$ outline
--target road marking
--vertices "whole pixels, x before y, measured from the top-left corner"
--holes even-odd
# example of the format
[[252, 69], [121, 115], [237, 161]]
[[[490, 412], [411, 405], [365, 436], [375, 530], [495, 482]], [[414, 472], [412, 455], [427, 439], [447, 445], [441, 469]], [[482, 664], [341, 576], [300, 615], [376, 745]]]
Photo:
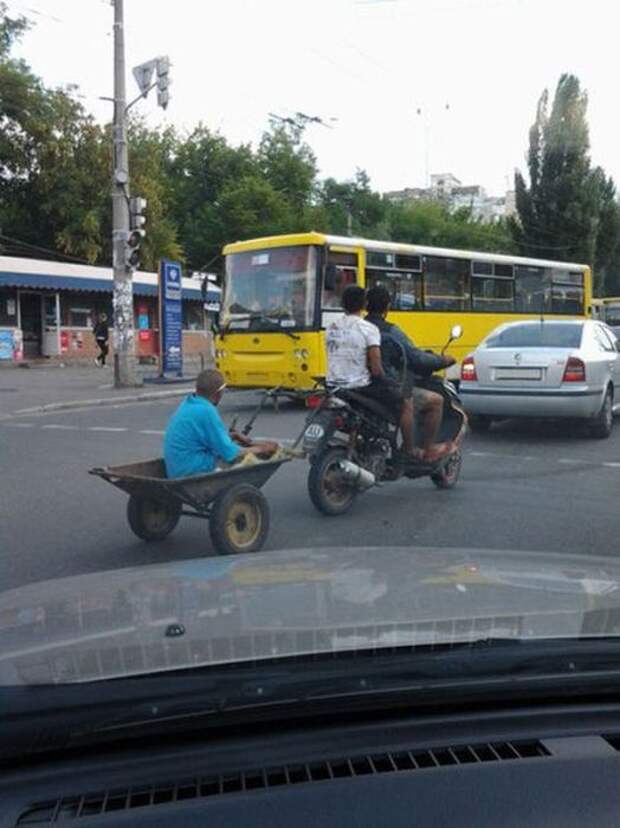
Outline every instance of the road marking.
[[609, 461], [611, 462], [604, 462], [601, 464], [605, 467], [616, 468], [620, 468], [620, 462], [613, 462]]
[[42, 429], [59, 430], [78, 430], [79, 427], [75, 425], [57, 424], [45, 424], [41, 426]]
[[10, 422], [3, 423], [3, 425], [5, 425], [16, 428], [27, 428], [31, 427], [35, 425], [35, 423]]
[[493, 453], [489, 452], [471, 451], [466, 452], [471, 456], [481, 457], [494, 456]]
[[88, 427], [87, 431], [110, 432], [124, 432], [128, 431], [128, 428], [124, 427]]
[[156, 430], [144, 429], [139, 432], [140, 434], [155, 435], [162, 435], [165, 433], [164, 430]]
[[584, 465], [591, 464], [592, 461], [574, 458], [559, 458], [556, 462], [563, 464], [577, 464]]

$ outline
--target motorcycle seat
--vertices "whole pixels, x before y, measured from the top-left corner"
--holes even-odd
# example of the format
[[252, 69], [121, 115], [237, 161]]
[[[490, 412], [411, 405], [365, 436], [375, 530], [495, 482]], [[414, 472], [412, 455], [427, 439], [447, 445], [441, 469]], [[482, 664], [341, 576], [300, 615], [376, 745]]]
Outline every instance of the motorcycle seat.
[[352, 389], [342, 389], [337, 392], [337, 396], [347, 402], [355, 405], [359, 405], [374, 413], [376, 415], [390, 422], [395, 423], [396, 421], [391, 411], [376, 401]]

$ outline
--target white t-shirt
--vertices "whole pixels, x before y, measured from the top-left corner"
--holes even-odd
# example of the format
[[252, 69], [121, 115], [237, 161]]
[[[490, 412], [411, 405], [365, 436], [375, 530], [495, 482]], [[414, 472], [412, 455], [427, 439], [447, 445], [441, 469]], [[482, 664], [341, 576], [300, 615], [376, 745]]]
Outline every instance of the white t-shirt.
[[372, 380], [368, 367], [368, 348], [372, 346], [380, 347], [381, 341], [380, 331], [376, 326], [355, 315], [344, 315], [333, 322], [327, 327], [326, 338], [328, 365], [328, 382], [335, 384], [343, 388], [354, 388], [368, 386]]

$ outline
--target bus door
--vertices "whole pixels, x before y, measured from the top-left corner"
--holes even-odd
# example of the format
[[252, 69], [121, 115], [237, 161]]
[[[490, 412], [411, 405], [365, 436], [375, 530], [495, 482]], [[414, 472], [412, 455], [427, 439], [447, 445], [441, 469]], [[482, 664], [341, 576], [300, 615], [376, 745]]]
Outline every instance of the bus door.
[[324, 330], [335, 318], [342, 314], [342, 308], [341, 301], [343, 292], [348, 286], [360, 283], [360, 249], [338, 246], [330, 246], [327, 250], [325, 265], [323, 272], [323, 281], [320, 299], [321, 303], [321, 326]]

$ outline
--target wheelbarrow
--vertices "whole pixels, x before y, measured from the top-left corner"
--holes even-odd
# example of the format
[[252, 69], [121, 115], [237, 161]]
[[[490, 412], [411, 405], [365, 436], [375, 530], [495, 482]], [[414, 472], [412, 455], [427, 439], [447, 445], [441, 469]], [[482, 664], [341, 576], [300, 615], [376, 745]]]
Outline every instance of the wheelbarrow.
[[291, 460], [294, 454], [281, 451], [275, 458], [250, 465], [243, 464], [201, 475], [170, 479], [166, 477], [164, 461], [160, 458], [132, 464], [91, 469], [89, 473], [99, 477], [129, 494], [127, 517], [129, 525], [135, 535], [146, 541], [162, 541], [175, 529], [181, 516], [208, 519], [211, 540], [215, 549], [221, 554], [249, 553], [258, 551], [263, 547], [269, 531], [270, 513], [268, 502], [260, 489], [282, 464]]

